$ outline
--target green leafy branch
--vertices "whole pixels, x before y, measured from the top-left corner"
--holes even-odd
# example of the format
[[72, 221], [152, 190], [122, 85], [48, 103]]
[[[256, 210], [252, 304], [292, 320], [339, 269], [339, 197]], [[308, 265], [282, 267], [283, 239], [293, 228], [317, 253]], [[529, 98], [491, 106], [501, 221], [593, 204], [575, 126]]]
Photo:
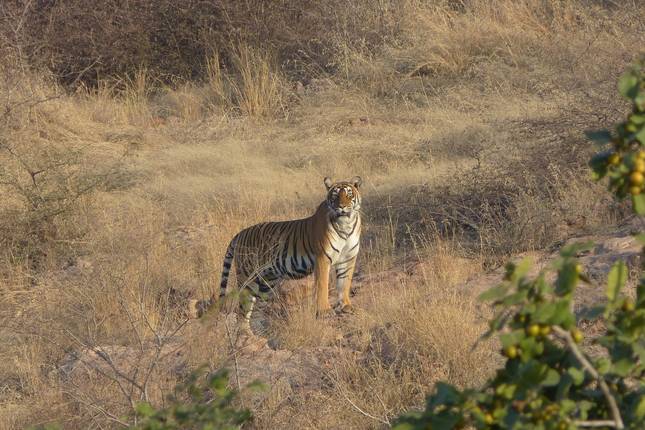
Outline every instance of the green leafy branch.
[[[577, 244], [563, 248], [560, 257], [535, 277], [528, 277], [530, 262], [509, 263], [502, 283], [481, 295], [480, 299], [492, 302], [496, 312], [484, 337], [498, 336], [506, 360], [504, 366], [480, 389], [460, 390], [446, 383], [437, 384], [434, 392], [427, 399], [424, 410], [410, 412], [400, 416], [393, 427], [398, 430], [419, 429], [447, 430], [456, 428], [566, 430], [589, 428], [645, 429], [645, 277], [641, 277], [634, 300], [620, 294], [629, 276], [625, 262], [617, 261], [607, 275], [606, 302], [586, 311], [584, 317], [589, 320], [599, 319], [606, 329], [602, 336], [585, 340], [573, 310], [574, 293], [579, 282], [590, 282], [576, 258], [578, 254], [591, 248], [592, 244]], [[594, 156], [590, 163], [596, 179], [608, 177], [609, 188], [619, 199], [631, 195], [634, 211], [640, 215], [645, 214], [645, 83], [645, 57], [620, 79], [619, 92], [632, 102], [632, 110], [625, 121], [618, 124], [613, 132], [605, 130], [587, 133], [601, 147], [611, 143], [611, 148]], [[584, 352], [583, 343], [600, 347], [602, 351], [591, 356]], [[645, 245], [645, 235], [638, 235], [636, 239]], [[555, 281], [548, 282], [550, 273], [555, 273]]]
[[[237, 429], [243, 424], [252, 421], [252, 413], [246, 408], [238, 408], [235, 403], [238, 393], [228, 388], [229, 376], [226, 368], [207, 376], [204, 383], [199, 383], [203, 372], [198, 371], [191, 374], [185, 383], [179, 386], [178, 390], [185, 394], [185, 398], [170, 397], [171, 406], [158, 410], [148, 403], [137, 404], [137, 413], [140, 420], [138, 424], [132, 427], [133, 430], [178, 430], [191, 429], [214, 430], [230, 430]], [[262, 388], [261, 384], [255, 383], [246, 387], [254, 390]]]

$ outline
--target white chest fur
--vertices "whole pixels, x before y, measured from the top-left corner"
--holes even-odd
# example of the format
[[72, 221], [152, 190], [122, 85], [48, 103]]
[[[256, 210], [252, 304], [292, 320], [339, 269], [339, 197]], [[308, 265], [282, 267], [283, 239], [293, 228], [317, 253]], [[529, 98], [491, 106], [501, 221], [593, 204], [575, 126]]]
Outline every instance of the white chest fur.
[[330, 222], [331, 253], [330, 254], [332, 265], [351, 259], [357, 255], [359, 246], [361, 226], [360, 216], [356, 213], [354, 216], [346, 218], [342, 217]]

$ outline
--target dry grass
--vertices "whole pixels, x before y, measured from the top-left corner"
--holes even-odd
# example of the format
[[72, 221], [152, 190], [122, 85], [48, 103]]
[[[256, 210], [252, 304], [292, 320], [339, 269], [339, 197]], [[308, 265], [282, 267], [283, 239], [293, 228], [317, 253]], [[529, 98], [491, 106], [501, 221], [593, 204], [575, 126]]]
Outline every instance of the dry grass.
[[[418, 406], [434, 382], [442, 378], [462, 386], [479, 384], [497, 364], [493, 345], [485, 344], [471, 353], [471, 346], [484, 329], [482, 311], [467, 292], [454, 292], [455, 285], [518, 252], [544, 247], [579, 231], [598, 229], [621, 218], [621, 206], [597, 203], [601, 190], [582, 173], [590, 149], [580, 131], [610, 123], [625, 108], [615, 97], [615, 78], [644, 42], [643, 14], [634, 6], [604, 6], [596, 2], [521, 1], [462, 2], [365, 2], [364, 8], [348, 6], [336, 15], [325, 38], [328, 68], [283, 70], [282, 51], [296, 47], [290, 34], [276, 40], [276, 52], [238, 43], [236, 57], [212, 58], [204, 72], [206, 80], [162, 86], [143, 67], [126, 78], [68, 94], [52, 80], [6, 58], [0, 68], [0, 333], [0, 429], [58, 421], [68, 428], [120, 427], [114, 417], [132, 422], [131, 402], [146, 396], [158, 405], [183, 374], [168, 364], [152, 371], [149, 393], [125, 396], [116, 382], [74, 385], [52, 373], [68, 352], [97, 345], [142, 351], [132, 359], [144, 370], [156, 360], [140, 345], [154, 345], [178, 329], [188, 367], [231, 365], [226, 331], [196, 324], [181, 327], [185, 297], [205, 298], [217, 287], [225, 245], [237, 230], [256, 222], [307, 216], [324, 196], [322, 177], [364, 176], [365, 227], [357, 277], [357, 315], [324, 321], [314, 320], [307, 299], [291, 305], [280, 301], [267, 309], [267, 332], [275, 346], [293, 351], [333, 352], [335, 359], [320, 388], [306, 393], [279, 386], [256, 410], [258, 428], [376, 428], [407, 408]], [[307, 21], [327, 13], [322, 6]]]

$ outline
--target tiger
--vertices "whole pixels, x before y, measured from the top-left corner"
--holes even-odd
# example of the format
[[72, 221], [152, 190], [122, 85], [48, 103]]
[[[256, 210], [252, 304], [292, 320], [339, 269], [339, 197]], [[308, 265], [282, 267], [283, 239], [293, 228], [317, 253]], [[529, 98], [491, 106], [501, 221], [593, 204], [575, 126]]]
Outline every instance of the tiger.
[[[262, 223], [243, 229], [232, 238], [225, 253], [220, 286], [219, 299], [227, 295], [227, 287], [231, 266], [235, 263], [237, 286], [240, 297], [240, 308], [249, 329], [251, 314], [256, 300], [273, 289], [281, 280], [305, 278], [313, 273], [316, 294], [316, 315], [321, 316], [334, 312], [347, 313], [354, 311], [349, 295], [360, 245], [361, 223], [361, 197], [359, 189], [363, 181], [358, 175], [349, 180], [336, 182], [326, 176], [323, 181], [327, 191], [326, 199], [320, 204], [314, 214], [306, 218], [295, 220]], [[331, 269], [335, 271], [337, 300], [333, 309], [329, 303], [328, 288]], [[218, 299], [214, 294], [206, 304], [206, 308], [212, 306]]]

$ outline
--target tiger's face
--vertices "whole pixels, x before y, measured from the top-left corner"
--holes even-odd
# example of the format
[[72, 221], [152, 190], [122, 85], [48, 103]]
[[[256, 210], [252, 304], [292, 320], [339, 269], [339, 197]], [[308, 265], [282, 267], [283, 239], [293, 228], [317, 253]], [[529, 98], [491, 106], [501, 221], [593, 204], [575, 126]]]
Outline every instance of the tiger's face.
[[356, 176], [349, 181], [334, 182], [328, 177], [324, 178], [324, 183], [328, 191], [327, 196], [327, 204], [337, 217], [351, 217], [352, 214], [360, 209], [361, 201], [359, 190], [362, 180], [359, 176]]

